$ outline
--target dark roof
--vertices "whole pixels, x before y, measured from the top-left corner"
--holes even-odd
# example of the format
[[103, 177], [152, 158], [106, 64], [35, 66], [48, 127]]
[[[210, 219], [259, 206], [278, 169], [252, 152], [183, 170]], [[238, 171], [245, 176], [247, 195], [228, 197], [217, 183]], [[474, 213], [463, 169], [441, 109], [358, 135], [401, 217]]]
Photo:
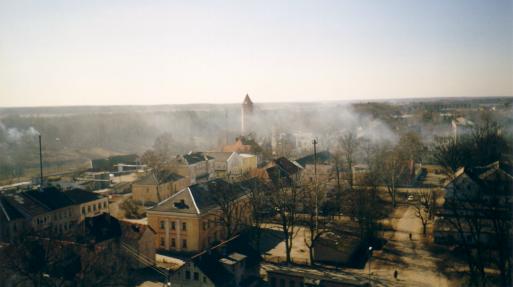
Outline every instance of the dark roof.
[[[227, 270], [219, 260], [225, 258], [232, 260], [244, 260], [246, 268], [250, 268], [254, 271], [259, 269], [257, 267], [260, 262], [260, 253], [255, 250], [248, 242], [250, 242], [247, 237], [238, 235], [227, 240], [207, 251], [204, 251], [192, 257], [192, 261], [196, 267], [197, 267], [217, 286], [235, 286], [235, 276]], [[242, 284], [239, 286], [246, 286]]]
[[92, 239], [95, 242], [99, 242], [107, 240], [114, 238], [119, 238], [121, 235], [121, 226], [119, 221], [115, 218], [106, 213], [101, 213], [103, 214], [93, 217], [88, 217], [83, 221], [85, 234], [83, 240], [90, 242]]
[[[317, 153], [317, 163], [320, 164], [325, 164], [332, 159], [332, 155], [327, 151], [324, 151]], [[296, 162], [300, 164], [303, 168], [307, 164], [314, 164], [315, 162], [315, 154], [311, 154], [296, 160]]]
[[73, 205], [74, 203], [71, 198], [69, 198], [66, 194], [56, 187], [52, 186], [48, 186], [42, 190], [31, 190], [24, 192], [24, 195], [38, 202], [47, 207], [51, 210], [56, 210], [68, 206]]
[[224, 199], [233, 200], [245, 194], [246, 190], [239, 185], [235, 183], [229, 183], [221, 179], [216, 179], [200, 184], [196, 184], [189, 187], [197, 207], [202, 213], [207, 211], [217, 206], [217, 203], [220, 199], [222, 195]]
[[[221, 179], [215, 179], [204, 183], [194, 184], [180, 191], [158, 205], [150, 209], [150, 211], [176, 212], [191, 213], [204, 213], [214, 208], [218, 207], [219, 200], [229, 199], [233, 200], [242, 196], [249, 191], [236, 183], [229, 183]], [[189, 206], [185, 203], [178, 202], [176, 199], [184, 193], [190, 194], [191, 199], [195, 204], [195, 206]], [[195, 209], [197, 206], [197, 212]]]
[[65, 195], [66, 195], [76, 204], [80, 204], [96, 200], [102, 198], [102, 196], [92, 192], [81, 189], [72, 189], [70, 190], [64, 191]]
[[203, 154], [204, 153], [198, 152], [193, 152], [195, 153], [191, 153], [184, 155], [183, 156], [185, 160], [186, 160], [188, 164], [192, 164], [210, 159], [214, 159], [213, 158]]
[[286, 158], [285, 157], [281, 157], [275, 160], [276, 166], [277, 166], [283, 171], [290, 175], [294, 174], [300, 171], [300, 168], [295, 164]]
[[0, 196], [0, 213], [2, 213], [7, 220], [8, 221], [10, 221], [24, 218], [23, 214], [20, 212], [12, 205], [9, 202], [6, 197]]
[[201, 256], [197, 256], [192, 260], [195, 266], [201, 270], [203, 274], [207, 276], [214, 284], [216, 286], [235, 286], [235, 278], [233, 274], [226, 270], [222, 263], [218, 261], [223, 257], [219, 253], [214, 251], [210, 253], [211, 254], [206, 253]]
[[301, 169], [297, 165], [282, 156], [274, 161], [276, 165], [266, 169], [267, 174], [274, 184], [291, 185], [293, 181], [291, 176], [298, 173]]

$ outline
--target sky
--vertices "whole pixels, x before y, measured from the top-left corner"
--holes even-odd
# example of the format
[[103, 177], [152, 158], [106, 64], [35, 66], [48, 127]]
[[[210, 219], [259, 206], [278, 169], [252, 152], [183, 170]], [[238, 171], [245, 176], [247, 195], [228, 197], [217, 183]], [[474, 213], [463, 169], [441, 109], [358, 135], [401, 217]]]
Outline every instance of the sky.
[[418, 0], [290, 1], [139, 1], [125, 0], [51, 1], [0, 0], [0, 106], [129, 105], [183, 104], [188, 103], [239, 103], [247, 92], [255, 102], [284, 102], [398, 98], [442, 97], [513, 96], [513, 0], [438, 0], [422, 1]]

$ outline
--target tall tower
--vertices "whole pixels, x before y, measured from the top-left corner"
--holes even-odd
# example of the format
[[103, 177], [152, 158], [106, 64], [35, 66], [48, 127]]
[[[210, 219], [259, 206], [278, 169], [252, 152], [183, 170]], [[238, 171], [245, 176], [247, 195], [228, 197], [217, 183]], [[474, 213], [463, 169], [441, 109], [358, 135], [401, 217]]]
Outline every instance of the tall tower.
[[251, 117], [253, 113], [253, 103], [250, 98], [248, 94], [247, 93], [242, 104], [241, 109], [241, 135], [245, 135], [248, 131], [248, 124]]

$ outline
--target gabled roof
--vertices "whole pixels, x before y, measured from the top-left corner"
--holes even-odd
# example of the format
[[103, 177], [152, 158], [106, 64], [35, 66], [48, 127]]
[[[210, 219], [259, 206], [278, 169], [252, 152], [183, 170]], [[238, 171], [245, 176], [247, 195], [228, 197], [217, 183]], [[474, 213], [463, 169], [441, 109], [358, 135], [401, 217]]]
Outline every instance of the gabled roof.
[[452, 183], [457, 179], [463, 176], [466, 176], [476, 184], [482, 188], [480, 189], [490, 192], [509, 194], [509, 193], [513, 192], [513, 179], [511, 165], [504, 162], [497, 161], [487, 165], [468, 168], [460, 168], [454, 173], [454, 177], [445, 185], [447, 186]]
[[225, 162], [236, 152], [207, 152], [204, 154], [215, 159], [216, 162]]
[[266, 169], [267, 174], [274, 184], [279, 184], [277, 183], [288, 185], [292, 184], [292, 176], [300, 172], [303, 168], [298, 163], [290, 161], [284, 157], [280, 157], [274, 161], [275, 165], [271, 167]]
[[183, 156], [187, 164], [192, 164], [208, 160], [213, 159], [213, 158], [206, 155], [200, 152], [191, 152], [191, 153], [184, 155]]
[[[317, 163], [320, 164], [325, 164], [332, 159], [332, 155], [327, 151], [317, 152]], [[314, 164], [315, 162], [315, 154], [311, 154], [296, 160], [296, 162], [302, 166], [303, 168], [308, 164]]]
[[231, 199], [234, 200], [242, 196], [249, 191], [238, 184], [232, 184], [220, 179], [215, 179], [204, 183], [194, 184], [178, 192], [149, 210], [149, 211], [168, 212], [175, 212], [201, 214], [209, 211], [212, 209], [219, 207], [218, 202], [222, 199], [228, 199], [224, 196], [234, 197]]

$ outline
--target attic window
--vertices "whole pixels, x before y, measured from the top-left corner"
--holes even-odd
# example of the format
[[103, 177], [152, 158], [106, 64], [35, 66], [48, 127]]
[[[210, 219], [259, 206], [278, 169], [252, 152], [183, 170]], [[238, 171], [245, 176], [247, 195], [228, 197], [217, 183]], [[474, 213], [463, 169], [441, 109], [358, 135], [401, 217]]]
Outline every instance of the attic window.
[[185, 202], [183, 199], [181, 200], [179, 201], [181, 202], [175, 202], [174, 205], [176, 208], [181, 209], [188, 209], [189, 207]]

